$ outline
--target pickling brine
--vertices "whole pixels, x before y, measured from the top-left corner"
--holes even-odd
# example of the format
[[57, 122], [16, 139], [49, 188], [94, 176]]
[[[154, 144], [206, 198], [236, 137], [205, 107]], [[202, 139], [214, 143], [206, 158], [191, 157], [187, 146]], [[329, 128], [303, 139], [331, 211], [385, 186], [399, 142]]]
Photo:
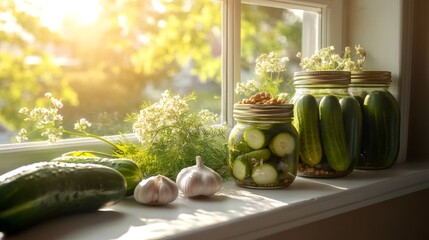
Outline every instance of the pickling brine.
[[339, 177], [348, 175], [353, 171], [356, 162], [359, 157], [359, 153], [361, 140], [362, 117], [358, 101], [348, 92], [348, 85], [350, 82], [350, 72], [342, 71], [306, 71], [302, 72], [296, 72], [294, 76], [295, 94], [292, 101], [295, 105], [294, 112], [294, 119], [293, 124], [296, 128], [300, 137], [300, 146], [298, 176], [322, 178]]
[[234, 116], [237, 122], [230, 134], [228, 142], [228, 146], [229, 154], [228, 163], [232, 176], [237, 184], [242, 187], [259, 188], [280, 188], [289, 186], [295, 179], [297, 172], [299, 145], [299, 140], [296, 129], [292, 126], [293, 104], [270, 105], [254, 104], [235, 104], [234, 109]]
[[399, 105], [395, 98], [388, 90], [391, 83], [391, 73], [387, 71], [365, 71], [361, 72], [352, 73], [351, 78], [351, 83], [349, 89], [350, 93], [359, 101], [361, 107], [363, 119], [362, 144], [359, 160], [357, 161], [356, 168], [361, 169], [383, 169], [390, 168], [395, 162], [399, 153], [400, 135], [400, 112]]

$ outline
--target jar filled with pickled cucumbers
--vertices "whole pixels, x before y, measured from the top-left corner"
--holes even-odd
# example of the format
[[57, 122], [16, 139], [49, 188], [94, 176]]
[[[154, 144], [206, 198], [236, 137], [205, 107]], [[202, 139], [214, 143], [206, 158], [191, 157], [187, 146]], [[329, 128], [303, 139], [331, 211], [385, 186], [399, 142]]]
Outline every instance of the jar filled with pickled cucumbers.
[[293, 104], [235, 104], [233, 113], [236, 123], [229, 136], [228, 145], [229, 154], [228, 163], [232, 176], [238, 186], [264, 189], [281, 188], [289, 186], [295, 179], [297, 172], [299, 140], [297, 132], [292, 124], [293, 116]]
[[364, 71], [360, 72], [353, 72], [351, 75], [351, 83], [348, 91], [357, 99], [360, 104], [362, 111], [362, 146], [359, 158], [356, 165], [357, 169], [383, 169], [390, 168], [396, 160], [399, 152], [400, 138], [400, 112], [399, 105], [394, 96], [388, 91], [391, 84], [391, 73], [388, 71]]
[[352, 172], [359, 157], [361, 140], [362, 116], [358, 101], [348, 92], [348, 88], [350, 81], [351, 73], [347, 71], [303, 71], [294, 73], [294, 81], [295, 93], [292, 99], [294, 105], [294, 119], [293, 124], [299, 133], [300, 141], [298, 176], [321, 178], [344, 177]]

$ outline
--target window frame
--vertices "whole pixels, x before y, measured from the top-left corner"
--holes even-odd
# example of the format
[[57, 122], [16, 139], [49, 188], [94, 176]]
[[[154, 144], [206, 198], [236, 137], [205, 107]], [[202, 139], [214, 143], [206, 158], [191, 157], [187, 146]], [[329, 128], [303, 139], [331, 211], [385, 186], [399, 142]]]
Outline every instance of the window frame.
[[[406, 163], [399, 166], [384, 174], [394, 177], [389, 180], [378, 179], [378, 172], [366, 172], [363, 179], [356, 179], [356, 175], [351, 177], [354, 179], [337, 179], [332, 182], [347, 183], [357, 188], [333, 195], [322, 195], [315, 197], [315, 192], [311, 193], [311, 197], [306, 200], [268, 211], [263, 212], [257, 216], [251, 216], [246, 220], [253, 221], [260, 229], [256, 228], [251, 234], [243, 230], [245, 228], [236, 228], [247, 219], [242, 218], [234, 221], [233, 224], [220, 224], [222, 232], [229, 233], [225, 229], [241, 229], [249, 235], [255, 237], [255, 233], [270, 235], [266, 231], [274, 232], [293, 228], [356, 209], [427, 188], [427, 164]], [[39, 143], [8, 144], [0, 145], [0, 174], [8, 169], [31, 162], [44, 160], [55, 154], [75, 149], [93, 147], [97, 150], [109, 149], [110, 148], [99, 141], [92, 139], [82, 138], [78, 139], [64, 139], [55, 144], [49, 145], [45, 142]], [[401, 149], [402, 155], [399, 159], [405, 160], [406, 149], [411, 77], [411, 55], [412, 9], [413, 1], [397, 0], [391, 4], [398, 4], [402, 7], [397, 14], [403, 14], [400, 25], [401, 41], [400, 49], [394, 49], [400, 56], [400, 68], [397, 73], [400, 80], [398, 84], [398, 95], [401, 107], [402, 116], [401, 137]], [[234, 52], [239, 51], [240, 47], [239, 43], [232, 44], [238, 35], [233, 26], [225, 29], [230, 36], [224, 36], [223, 42], [225, 62], [222, 64], [234, 64], [239, 67], [239, 55], [234, 55]], [[325, 21], [333, 24], [325, 26], [326, 31], [326, 41], [322, 46], [331, 45], [342, 46], [345, 23], [340, 26], [336, 23], [332, 23], [332, 16], [328, 15]], [[227, 84], [221, 88], [227, 93], [221, 104], [231, 107], [224, 109], [231, 111], [234, 98], [234, 80], [239, 74], [233, 70], [233, 65], [222, 72], [223, 79]], [[299, 3], [307, 2], [326, 3], [326, 12], [332, 13], [342, 8], [343, 1], [300, 1]], [[227, 5], [223, 11], [227, 11], [227, 15], [223, 16], [224, 20], [238, 19], [234, 15], [236, 8], [231, 9], [231, 4], [235, 4], [240, 0], [222, 0]], [[259, 223], [264, 222], [263, 218], [270, 220], [283, 219], [282, 225], [275, 225], [270, 222], [261, 227]], [[215, 227], [205, 231], [196, 230], [196, 235], [206, 235], [211, 232], [220, 231]], [[312, 189], [320, 189], [317, 185], [332, 186], [331, 180], [325, 184], [323, 180], [318, 180]], [[260, 199], [259, 194], [272, 196], [278, 192], [259, 192], [256, 201]], [[374, 182], [357, 187], [355, 185], [360, 184], [361, 180]], [[341, 29], [340, 36], [333, 36], [337, 28]], [[341, 8], [334, 3], [341, 2]], [[243, 239], [247, 236], [235, 235]], [[262, 229], [268, 224], [271, 228]], [[371, 2], [371, 0], [354, 0], [361, 1]], [[399, 177], [394, 173], [398, 171], [400, 172]], [[279, 1], [283, 2], [298, 2], [298, 1]], [[111, 136], [112, 140], [118, 136]], [[345, 10], [340, 15], [346, 14]], [[326, 29], [330, 25], [330, 31]], [[289, 216], [286, 220], [283, 216]], [[363, 172], [358, 170], [358, 174]], [[232, 111], [230, 116], [232, 120]]]
[[[220, 0], [222, 3], [222, 24], [223, 28], [222, 47], [222, 80], [221, 119], [222, 123], [227, 123], [228, 132], [233, 127], [234, 121], [232, 114], [235, 97], [234, 87], [240, 78], [240, 14], [242, 2], [252, 2], [255, 4], [263, 4], [267, 6], [273, 6], [290, 7], [306, 9], [313, 9], [320, 8], [322, 13], [321, 38], [321, 45], [324, 46], [328, 44], [337, 44], [342, 42], [342, 34], [336, 34], [342, 27], [342, 16], [343, 0], [303, 0], [299, 1], [291, 0], [264, 0], [260, 1], [248, 0]], [[85, 138], [74, 138], [72, 139], [63, 139], [54, 144], [48, 144], [45, 142], [35, 142], [3, 144], [0, 145], [0, 158], [2, 161], [0, 171], [7, 171], [25, 164], [40, 161], [52, 159], [52, 157], [70, 150], [89, 149], [109, 151], [109, 146], [95, 139]], [[126, 134], [127, 138], [131, 140], [136, 139], [133, 134]], [[108, 136], [111, 140], [119, 139], [119, 136]]]
[[[223, 0], [223, 31], [224, 35], [223, 40], [223, 63], [222, 67], [223, 71], [222, 94], [221, 121], [226, 124], [229, 130], [234, 126], [234, 120], [232, 115], [235, 96], [234, 87], [241, 78], [240, 73], [240, 48], [241, 50], [240, 39], [241, 3], [246, 3], [271, 7], [295, 8], [312, 11], [317, 11], [320, 9], [321, 16], [320, 37], [320, 47], [325, 47], [329, 45], [337, 46], [343, 49], [344, 30], [344, 14], [343, 16], [344, 5], [343, 0], [303, 0], [299, 1], [293, 0]], [[308, 53], [312, 50], [303, 48], [303, 54]]]

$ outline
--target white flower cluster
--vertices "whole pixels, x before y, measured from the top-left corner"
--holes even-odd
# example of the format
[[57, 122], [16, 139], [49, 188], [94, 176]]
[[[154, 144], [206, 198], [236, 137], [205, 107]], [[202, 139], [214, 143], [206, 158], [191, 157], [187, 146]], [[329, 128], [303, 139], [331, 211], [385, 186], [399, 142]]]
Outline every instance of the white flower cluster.
[[148, 107], [141, 109], [136, 121], [133, 125], [133, 130], [139, 140], [142, 144], [146, 144], [155, 140], [157, 133], [160, 129], [168, 128], [177, 124], [178, 116], [188, 111], [188, 105], [186, 101], [178, 96], [171, 96], [171, 92], [167, 90], [162, 94], [162, 98], [158, 102], [153, 104]]
[[237, 83], [235, 90], [236, 93], [239, 94], [241, 93], [242, 94], [245, 96], [250, 96], [254, 93], [258, 91], [258, 87], [256, 81], [252, 79], [253, 80], [247, 80], [244, 84], [242, 83]]
[[[353, 54], [351, 48], [347, 46], [342, 57], [338, 54], [334, 52], [335, 50], [334, 46], [323, 48], [315, 52], [315, 54], [308, 58], [309, 57], [302, 58], [302, 55], [299, 51], [296, 56], [301, 59], [300, 65], [303, 70], [312, 71], [324, 71], [328, 70], [341, 71], [353, 71], [355, 72], [364, 70], [364, 65], [366, 57], [366, 52], [364, 48], [359, 45], [355, 45], [355, 51]], [[359, 58], [355, 60], [354, 58]]]
[[200, 120], [205, 124], [210, 123], [216, 123], [218, 118], [218, 115], [206, 109], [202, 109], [197, 115]]
[[28, 140], [28, 133], [26, 129], [24, 128], [22, 128], [18, 133], [18, 135], [16, 137], [17, 142], [23, 142]]
[[[35, 122], [36, 131], [42, 131], [41, 136], [47, 137], [49, 142], [54, 143], [63, 133], [63, 129], [62, 124], [63, 116], [57, 111], [64, 106], [61, 101], [52, 97], [52, 93], [46, 93], [45, 96], [50, 100], [51, 106], [48, 108], [43, 108], [37, 107], [31, 110], [26, 107], [20, 108], [19, 113], [23, 114], [27, 117], [23, 120], [26, 121]], [[22, 142], [28, 140], [28, 131], [24, 128], [19, 131], [19, 132], [16, 138], [17, 142]]]
[[269, 54], [262, 54], [258, 56], [255, 62], [256, 62], [255, 72], [258, 76], [259, 75], [267, 73], [277, 73], [286, 71], [286, 64], [289, 60], [287, 57], [279, 58], [277, 56], [274, 52], [270, 52]]
[[[50, 100], [50, 107], [46, 108], [37, 107], [30, 110], [26, 107], [20, 108], [19, 113], [23, 114], [27, 117], [23, 121], [34, 122], [36, 130], [29, 132], [24, 128], [21, 129], [15, 139], [19, 142], [23, 142], [28, 140], [28, 135], [32, 133], [37, 131], [41, 131], [41, 137], [47, 137], [48, 142], [53, 143], [57, 141], [57, 139], [61, 137], [65, 131], [62, 125], [63, 116], [57, 112], [63, 107], [61, 100], [54, 98], [49, 92], [44, 95]], [[91, 123], [84, 118], [82, 118], [74, 125], [75, 129], [79, 131], [84, 132], [87, 127], [91, 126]]]
[[74, 129], [79, 131], [84, 132], [87, 128], [91, 126], [91, 123], [87, 120], [85, 118], [81, 118], [78, 122], [74, 124]]
[[279, 87], [284, 80], [282, 75], [286, 70], [286, 64], [290, 59], [286, 57], [280, 58], [273, 52], [268, 53], [270, 54], [262, 54], [256, 58], [255, 74], [259, 76], [259, 80], [248, 80], [244, 83], [238, 82], [234, 91], [238, 94], [248, 97], [258, 92], [266, 92], [271, 94], [274, 98], [278, 98], [280, 91]]
[[217, 114], [212, 113], [204, 109], [197, 114], [190, 113], [189, 104], [189, 100], [195, 100], [195, 96], [191, 95], [181, 98], [180, 95], [173, 95], [171, 91], [167, 90], [162, 95], [162, 97], [159, 101], [141, 109], [133, 126], [133, 131], [138, 139], [143, 145], [156, 143], [163, 140], [169, 134], [171, 138], [179, 131], [187, 131], [186, 126], [191, 125], [189, 121], [198, 121], [198, 125], [202, 125], [210, 123], [215, 123], [217, 118]]

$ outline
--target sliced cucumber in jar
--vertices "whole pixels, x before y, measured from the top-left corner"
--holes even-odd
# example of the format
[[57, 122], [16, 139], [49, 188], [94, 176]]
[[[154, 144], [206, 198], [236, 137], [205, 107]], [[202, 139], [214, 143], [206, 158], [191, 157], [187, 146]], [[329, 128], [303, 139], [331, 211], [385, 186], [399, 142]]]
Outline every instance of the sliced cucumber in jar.
[[243, 134], [244, 130], [245, 129], [240, 129], [236, 128], [238, 129], [233, 129], [231, 133], [230, 134], [228, 141], [228, 146], [231, 151], [236, 151], [241, 154], [243, 154], [251, 151], [254, 150], [250, 148], [244, 140]]
[[266, 161], [270, 159], [272, 155], [270, 150], [268, 148], [265, 148], [257, 150], [245, 154], [245, 156], [253, 161]]
[[288, 156], [286, 155], [292, 154], [295, 148], [295, 138], [290, 134], [286, 132], [282, 132], [274, 136], [269, 145], [269, 148], [274, 155], [281, 157]]
[[241, 153], [247, 153], [253, 150], [252, 149], [252, 148], [249, 147], [248, 144], [243, 141], [241, 142], [239, 142], [234, 146], [236, 150], [237, 150]]
[[267, 141], [266, 136], [263, 131], [255, 127], [250, 127], [246, 129], [243, 134], [244, 140], [247, 144], [247, 145], [253, 149], [260, 149], [266, 146], [267, 145]]
[[264, 185], [276, 183], [276, 182], [278, 178], [278, 173], [275, 167], [270, 164], [263, 164], [253, 168], [252, 173], [252, 177], [254, 182], [259, 185]]
[[238, 157], [233, 161], [232, 166], [232, 173], [235, 178], [241, 181], [242, 181], [247, 178], [250, 174], [250, 164], [247, 160], [245, 156], [244, 157], [243, 155]]

